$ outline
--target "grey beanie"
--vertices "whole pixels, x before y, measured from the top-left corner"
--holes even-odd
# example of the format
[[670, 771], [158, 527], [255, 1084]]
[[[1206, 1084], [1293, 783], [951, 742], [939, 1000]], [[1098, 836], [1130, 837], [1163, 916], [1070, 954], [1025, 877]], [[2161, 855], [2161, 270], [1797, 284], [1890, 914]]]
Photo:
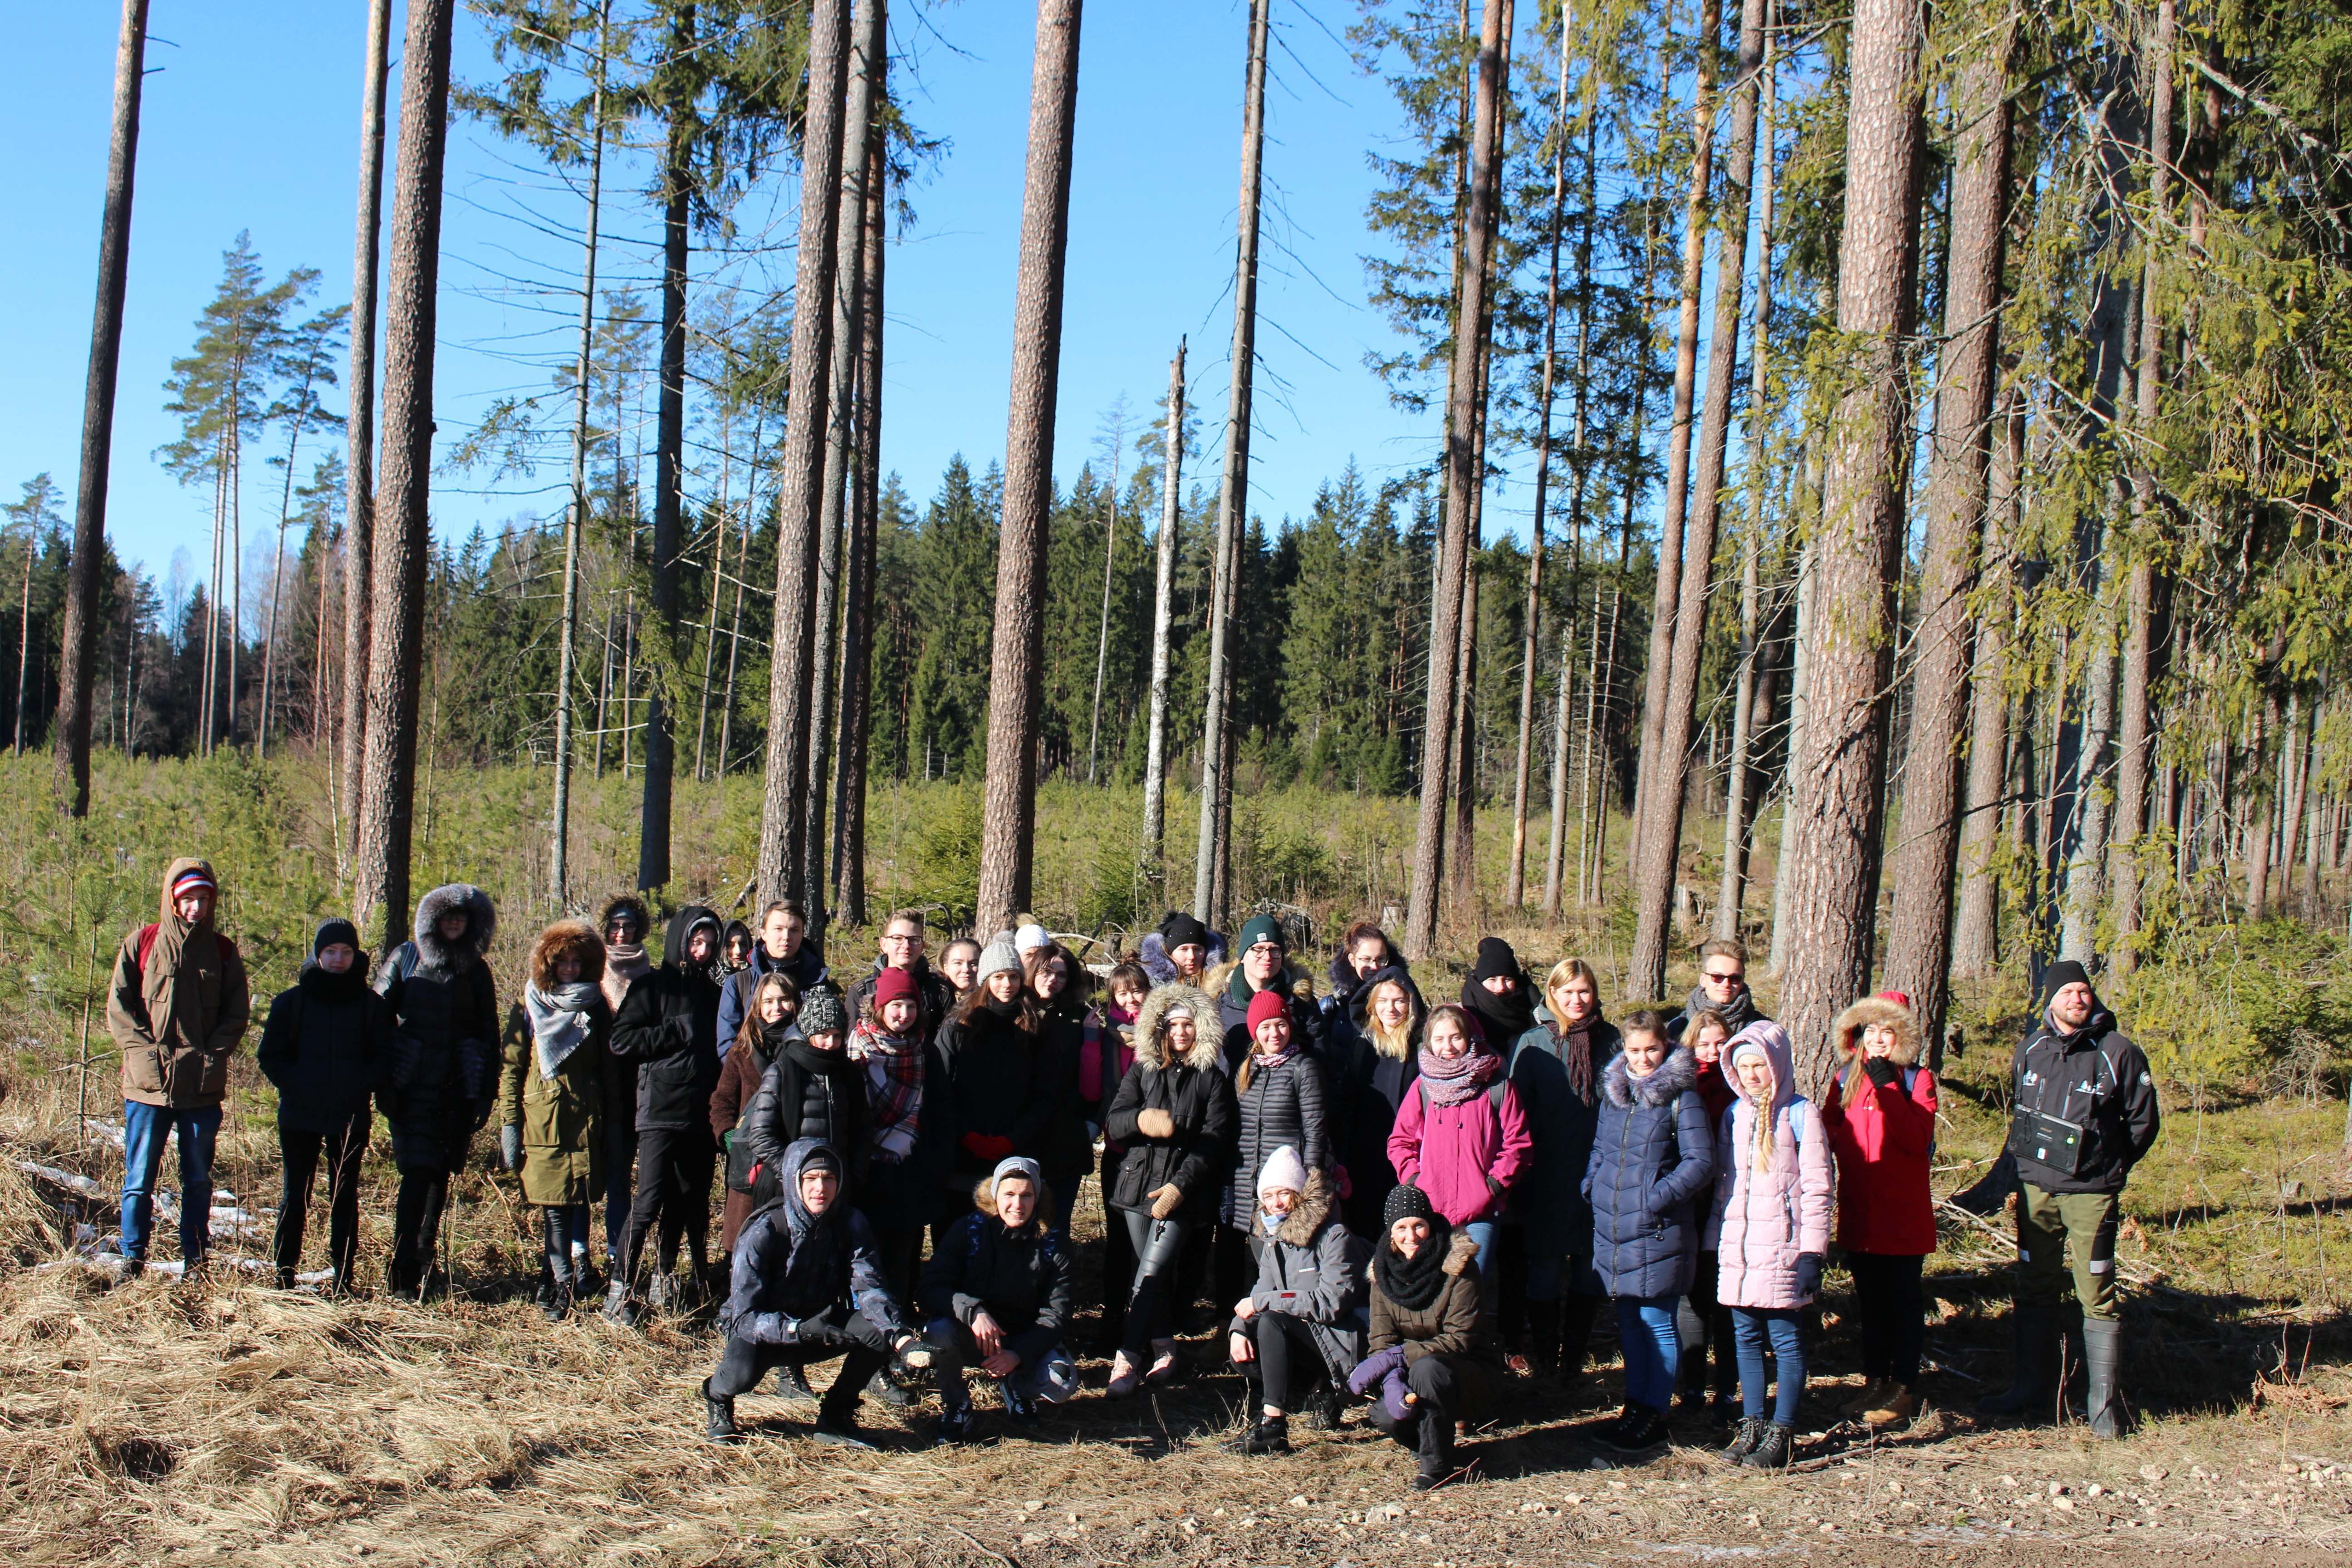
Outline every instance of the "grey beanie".
[[976, 983], [984, 984], [992, 974], [1002, 972], [1025, 973], [1024, 964], [1011, 931], [1000, 932], [990, 941], [982, 953], [976, 976]]
[[796, 1021], [803, 1034], [811, 1037], [823, 1033], [840, 1034], [845, 1032], [846, 1021], [842, 1000], [838, 993], [828, 988], [812, 990], [803, 1000]]

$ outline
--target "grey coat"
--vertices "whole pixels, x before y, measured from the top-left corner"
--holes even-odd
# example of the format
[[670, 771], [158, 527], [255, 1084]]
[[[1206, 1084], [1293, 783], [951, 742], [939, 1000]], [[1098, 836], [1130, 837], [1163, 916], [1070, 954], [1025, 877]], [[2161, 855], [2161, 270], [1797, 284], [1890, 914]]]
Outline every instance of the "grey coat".
[[[1305, 1321], [1335, 1385], [1343, 1381], [1363, 1357], [1366, 1329], [1368, 1244], [1349, 1231], [1336, 1213], [1336, 1200], [1322, 1172], [1310, 1171], [1306, 1189], [1260, 1256], [1258, 1278], [1250, 1298], [1256, 1312], [1291, 1315]], [[1231, 1331], [1244, 1332], [1244, 1320], [1235, 1318]]]

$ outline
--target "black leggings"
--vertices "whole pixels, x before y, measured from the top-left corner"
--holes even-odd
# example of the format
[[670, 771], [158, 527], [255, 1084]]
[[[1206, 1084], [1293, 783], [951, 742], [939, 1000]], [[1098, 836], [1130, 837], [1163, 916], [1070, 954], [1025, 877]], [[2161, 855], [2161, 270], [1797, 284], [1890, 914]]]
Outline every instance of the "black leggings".
[[387, 1274], [387, 1286], [395, 1292], [415, 1289], [428, 1276], [454, 1173], [438, 1168], [403, 1168], [395, 1205], [394, 1246]]
[[1243, 1370], [1259, 1382], [1262, 1405], [1287, 1413], [1328, 1381], [1328, 1371], [1307, 1322], [1296, 1315], [1260, 1311], [1244, 1321], [1242, 1330], [1256, 1348], [1256, 1362], [1244, 1364]]
[[1866, 1379], [1889, 1378], [1906, 1388], [1916, 1388], [1925, 1345], [1921, 1279], [1923, 1257], [1847, 1252], [1847, 1261], [1856, 1289], [1856, 1316], [1862, 1338], [1863, 1369]]
[[1138, 1260], [1124, 1326], [1123, 1347], [1131, 1356], [1143, 1357], [1153, 1339], [1169, 1337], [1172, 1309], [1171, 1280], [1195, 1226], [1179, 1215], [1156, 1221], [1148, 1210], [1121, 1210], [1120, 1214]]
[[677, 1260], [681, 1236], [688, 1241], [697, 1272], [707, 1267], [710, 1214], [709, 1193], [717, 1147], [706, 1127], [639, 1130], [636, 1186], [616, 1275], [637, 1281], [646, 1241], [658, 1225], [656, 1257], [659, 1273], [671, 1273]]
[[283, 1186], [273, 1251], [279, 1283], [289, 1284], [299, 1267], [304, 1240], [310, 1191], [323, 1152], [328, 1174], [330, 1239], [329, 1253], [335, 1289], [350, 1288], [358, 1244], [360, 1173], [368, 1140], [370, 1117], [361, 1114], [323, 1133], [279, 1127]]
[[1409, 1445], [1416, 1441], [1420, 1421], [1434, 1418], [1450, 1436], [1454, 1421], [1478, 1418], [1496, 1388], [1496, 1376], [1488, 1369], [1450, 1352], [1431, 1352], [1422, 1356], [1408, 1368], [1405, 1380], [1416, 1401], [1402, 1422], [1390, 1415], [1385, 1399], [1374, 1399], [1369, 1415], [1374, 1427]]
[[770, 1370], [782, 1364], [803, 1368], [840, 1355], [843, 1367], [819, 1402], [821, 1414], [836, 1418], [854, 1415], [861, 1391], [890, 1358], [890, 1335], [861, 1312], [842, 1313], [837, 1310], [823, 1321], [835, 1325], [835, 1338], [786, 1344], [758, 1343], [730, 1335], [719, 1363], [708, 1382], [710, 1394], [729, 1398], [752, 1391]]
[[1694, 1397], [1703, 1396], [1708, 1385], [1706, 1364], [1711, 1347], [1714, 1363], [1712, 1386], [1719, 1401], [1727, 1403], [1738, 1392], [1739, 1381], [1730, 1309], [1717, 1301], [1720, 1255], [1708, 1250], [1698, 1253], [1693, 1287], [1685, 1297], [1687, 1316], [1678, 1312], [1678, 1331], [1682, 1342], [1680, 1381], [1683, 1389]]

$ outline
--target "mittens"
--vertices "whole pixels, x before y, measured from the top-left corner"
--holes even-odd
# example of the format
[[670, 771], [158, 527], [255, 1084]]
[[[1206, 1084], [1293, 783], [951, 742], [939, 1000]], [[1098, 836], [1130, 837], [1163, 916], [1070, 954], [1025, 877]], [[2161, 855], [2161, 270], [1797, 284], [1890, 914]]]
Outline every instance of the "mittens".
[[1152, 1195], [1151, 1213], [1154, 1219], [1164, 1220], [1184, 1202], [1184, 1194], [1171, 1183], [1156, 1190]]
[[1891, 1058], [1881, 1057], [1872, 1057], [1864, 1058], [1863, 1067], [1865, 1073], [1878, 1089], [1885, 1089], [1892, 1088], [1899, 1081], [1900, 1068]]
[[1413, 1407], [1404, 1368], [1401, 1364], [1385, 1374], [1381, 1386], [1381, 1399], [1392, 1421], [1402, 1422], [1412, 1415]]
[[1139, 1110], [1137, 1116], [1138, 1131], [1140, 1136], [1156, 1139], [1165, 1139], [1174, 1136], [1174, 1125], [1171, 1112], [1160, 1108], [1146, 1108]]
[[499, 1139], [500, 1155], [503, 1168], [510, 1173], [520, 1169], [523, 1158], [522, 1132], [519, 1125], [509, 1124], [501, 1129]]
[[1360, 1362], [1348, 1378], [1350, 1393], [1360, 1397], [1370, 1395], [1378, 1384], [1392, 1372], [1402, 1369], [1404, 1357], [1403, 1346], [1391, 1347]]
[[1818, 1293], [1822, 1280], [1824, 1259], [1822, 1254], [1808, 1252], [1798, 1256], [1795, 1273], [1795, 1284], [1797, 1294], [1801, 1298], [1812, 1298]]

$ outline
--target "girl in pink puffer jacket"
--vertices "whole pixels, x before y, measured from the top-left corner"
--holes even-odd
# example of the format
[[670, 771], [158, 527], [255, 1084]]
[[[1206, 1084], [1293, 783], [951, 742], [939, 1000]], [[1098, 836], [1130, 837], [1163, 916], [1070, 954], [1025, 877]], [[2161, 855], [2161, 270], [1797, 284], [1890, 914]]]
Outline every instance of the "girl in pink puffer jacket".
[[[1742, 1028], [1724, 1048], [1722, 1057], [1740, 1097], [1725, 1113], [1719, 1131], [1717, 1194], [1702, 1247], [1718, 1254], [1717, 1300], [1732, 1312], [1745, 1417], [1725, 1456], [1748, 1466], [1779, 1468], [1789, 1463], [1805, 1368], [1800, 1314], [1820, 1288], [1832, 1211], [1833, 1182], [1830, 1144], [1816, 1107], [1794, 1091], [1793, 1049], [1778, 1025], [1759, 1020]], [[1765, 1420], [1765, 1347], [1768, 1336], [1779, 1366], [1777, 1398], [1771, 1420]]]

